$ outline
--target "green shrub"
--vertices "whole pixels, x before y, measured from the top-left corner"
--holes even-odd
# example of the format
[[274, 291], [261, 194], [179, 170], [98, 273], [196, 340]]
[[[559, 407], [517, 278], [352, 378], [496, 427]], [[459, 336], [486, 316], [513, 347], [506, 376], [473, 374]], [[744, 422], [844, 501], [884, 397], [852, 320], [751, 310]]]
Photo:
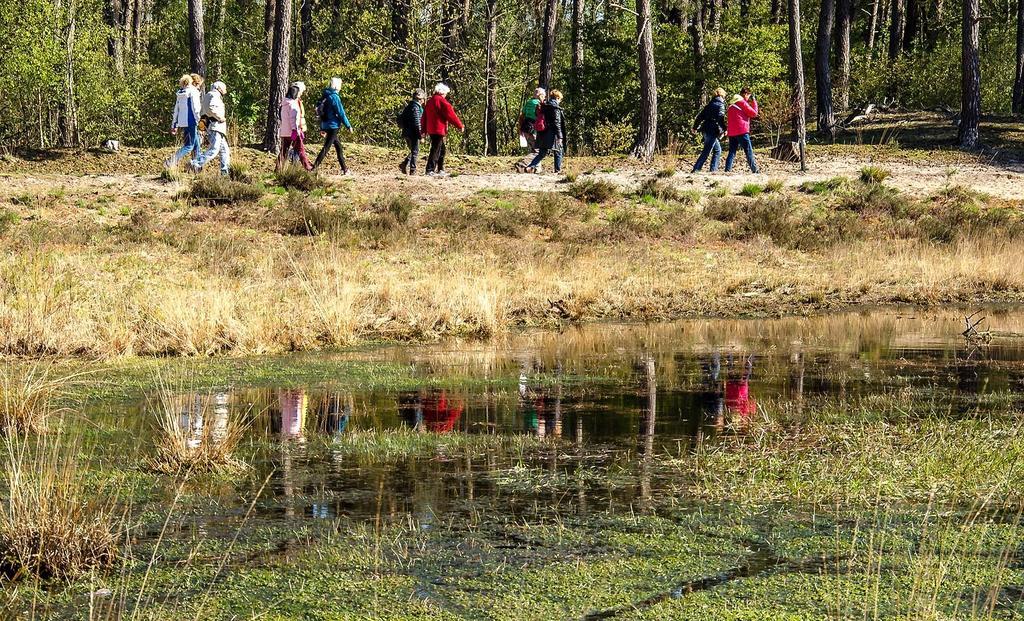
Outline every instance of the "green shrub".
[[150, 238], [155, 227], [156, 219], [152, 211], [142, 208], [131, 211], [126, 221], [118, 227], [125, 238], [131, 241], [139, 242], [144, 241]]
[[829, 179], [816, 181], [808, 181], [801, 184], [800, 190], [807, 193], [819, 195], [829, 195], [845, 189], [849, 186], [849, 179], [842, 177], [834, 177]]
[[407, 195], [400, 194], [396, 195], [376, 197], [371, 205], [371, 212], [376, 215], [378, 224], [387, 229], [402, 227], [407, 225], [415, 208], [415, 202]]
[[744, 201], [735, 197], [729, 196], [712, 196], [705, 208], [704, 215], [708, 218], [723, 222], [733, 222], [739, 219], [744, 210]]
[[256, 181], [249, 171], [246, 165], [236, 161], [232, 161], [229, 166], [228, 177], [233, 181], [249, 184], [255, 184]]
[[641, 197], [650, 197], [662, 201], [673, 201], [678, 200], [679, 196], [678, 190], [670, 184], [657, 178], [648, 178], [642, 182], [636, 194]]
[[196, 202], [205, 202], [213, 204], [225, 204], [239, 202], [255, 202], [263, 195], [262, 187], [252, 184], [234, 181], [227, 177], [219, 175], [202, 175], [196, 178], [188, 194], [189, 198]]
[[606, 237], [613, 239], [626, 239], [658, 234], [663, 225], [662, 221], [656, 216], [647, 213], [634, 207], [627, 206], [610, 211], [607, 215]]
[[871, 165], [869, 165], [862, 168], [860, 172], [860, 180], [867, 184], [879, 184], [891, 176], [890, 171], [884, 168]]
[[172, 168], [164, 167], [161, 172], [159, 179], [167, 183], [178, 182], [182, 180], [183, 176], [180, 170], [176, 167]]
[[309, 192], [326, 186], [321, 178], [314, 173], [308, 171], [300, 166], [287, 165], [275, 173], [275, 181], [278, 186], [291, 190], [298, 190], [304, 192]]
[[785, 185], [784, 181], [780, 179], [774, 179], [768, 181], [763, 188], [765, 193], [776, 193], [784, 189]]
[[843, 196], [837, 206], [838, 209], [869, 215], [885, 215], [897, 218], [907, 217], [914, 208], [913, 202], [897, 190], [880, 184], [862, 184], [851, 187]]
[[566, 172], [563, 177], [560, 181], [560, 183], [564, 183], [571, 184], [576, 182], [578, 177], [577, 173], [573, 172]]
[[5, 208], [0, 208], [0, 235], [6, 234], [8, 232], [20, 221], [20, 216], [12, 210]]
[[656, 174], [656, 177], [660, 179], [664, 179], [673, 177], [677, 172], [674, 167], [670, 167], [659, 170]]
[[535, 202], [535, 216], [534, 220], [536, 224], [553, 230], [558, 228], [564, 215], [568, 210], [567, 204], [568, 200], [561, 194], [554, 192], [546, 192], [538, 195]]
[[763, 187], [757, 184], [753, 183], [746, 183], [741, 189], [739, 193], [741, 196], [752, 197], [756, 197], [760, 195], [763, 191]]
[[603, 203], [611, 200], [617, 197], [619, 193], [617, 187], [611, 182], [604, 180], [584, 179], [571, 184], [568, 189], [568, 193], [579, 200], [590, 203]]

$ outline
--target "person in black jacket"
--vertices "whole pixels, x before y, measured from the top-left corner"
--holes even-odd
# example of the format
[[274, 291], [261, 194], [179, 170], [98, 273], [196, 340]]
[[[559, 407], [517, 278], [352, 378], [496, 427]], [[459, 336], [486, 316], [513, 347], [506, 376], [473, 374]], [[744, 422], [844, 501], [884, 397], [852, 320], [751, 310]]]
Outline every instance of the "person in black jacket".
[[560, 173], [562, 166], [564, 145], [566, 144], [564, 114], [560, 106], [563, 97], [561, 92], [557, 90], [551, 90], [542, 110], [545, 117], [545, 129], [537, 137], [537, 145], [539, 151], [525, 171], [531, 173], [537, 172], [539, 164], [550, 151], [554, 154], [554, 173]]
[[415, 175], [416, 171], [419, 149], [419, 144], [422, 132], [423, 103], [425, 99], [425, 92], [418, 87], [412, 93], [411, 99], [400, 114], [398, 118], [403, 137], [409, 149], [409, 154], [398, 167], [403, 174]]
[[703, 137], [703, 148], [701, 153], [694, 165], [692, 172], [695, 173], [701, 170], [709, 155], [711, 155], [710, 172], [717, 172], [722, 150], [720, 139], [726, 129], [726, 110], [724, 101], [726, 94], [725, 89], [717, 88], [713, 93], [713, 98], [697, 116], [690, 132], [695, 135], [699, 130]]

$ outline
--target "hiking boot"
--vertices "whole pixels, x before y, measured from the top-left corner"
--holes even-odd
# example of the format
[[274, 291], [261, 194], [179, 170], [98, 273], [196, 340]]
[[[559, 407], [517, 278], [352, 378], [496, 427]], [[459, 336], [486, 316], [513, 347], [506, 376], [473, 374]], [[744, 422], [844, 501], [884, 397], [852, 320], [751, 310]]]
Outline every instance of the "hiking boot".
[[399, 165], [399, 169], [403, 175], [408, 174], [408, 162], [407, 160], [403, 160]]
[[446, 171], [443, 170], [436, 173], [437, 178], [438, 177], [446, 178], [450, 177], [450, 174]]

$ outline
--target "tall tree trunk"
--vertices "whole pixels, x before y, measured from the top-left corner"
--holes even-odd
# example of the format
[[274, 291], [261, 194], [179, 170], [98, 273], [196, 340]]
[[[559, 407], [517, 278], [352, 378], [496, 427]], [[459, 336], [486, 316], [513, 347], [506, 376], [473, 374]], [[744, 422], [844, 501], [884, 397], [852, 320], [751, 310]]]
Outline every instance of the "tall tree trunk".
[[552, 79], [555, 43], [555, 38], [557, 23], [558, 0], [546, 0], [542, 36], [542, 42], [538, 86], [545, 88], [550, 88]]
[[276, 153], [280, 142], [278, 134], [280, 126], [279, 110], [287, 90], [289, 78], [289, 59], [291, 28], [291, 0], [276, 0], [273, 36], [273, 45], [270, 78], [270, 86], [266, 129], [263, 146], [268, 151]]
[[711, 32], [717, 35], [720, 30], [723, 8], [723, 0], [709, 0], [709, 23], [708, 25]]
[[925, 24], [925, 29], [926, 49], [930, 52], [935, 50], [943, 25], [942, 23], [944, 11], [944, 0], [936, 0], [931, 4]]
[[444, 0], [443, 4], [441, 37], [442, 41], [442, 63], [440, 69], [441, 80], [454, 89], [452, 77], [455, 73], [455, 69], [458, 63], [460, 53], [459, 48], [459, 28], [461, 9], [461, 3], [457, 0]]
[[867, 30], [865, 43], [869, 50], [869, 51], [873, 52], [875, 48], [879, 17], [879, 10], [880, 0], [871, 0], [871, 11]]
[[632, 151], [633, 157], [645, 162], [650, 162], [653, 158], [657, 141], [657, 90], [650, 0], [636, 0], [637, 45], [640, 83], [640, 116], [637, 136]]
[[391, 31], [391, 40], [394, 45], [404, 48], [408, 45], [409, 29], [409, 21], [411, 10], [411, 0], [391, 0], [390, 7]]
[[200, 75], [206, 76], [205, 42], [203, 4], [203, 0], [188, 0], [189, 39], [190, 43], [190, 61], [191, 71]]
[[277, 0], [265, 0], [265, 10], [264, 14], [266, 61], [268, 69], [271, 67], [274, 42], [275, 13], [277, 4]]
[[792, 95], [792, 110], [794, 114], [794, 141], [798, 143], [802, 171], [806, 169], [806, 109], [802, 60], [800, 21], [800, 9], [799, 0], [788, 0], [789, 50], [789, 67]]
[[706, 94], [705, 53], [703, 26], [701, 22], [699, 9], [695, 9], [690, 20], [689, 31], [691, 36], [694, 68], [694, 86], [693, 99], [696, 109], [700, 110], [705, 103], [707, 98]]
[[227, 0], [218, 0], [217, 26], [215, 34], [216, 48], [216, 61], [215, 66], [218, 79], [223, 75], [225, 48], [225, 39], [227, 8]]
[[906, 4], [906, 21], [902, 43], [902, 49], [904, 53], [908, 53], [913, 49], [920, 27], [920, 19], [921, 9], [920, 0], [905, 0]]
[[[584, 25], [585, 0], [572, 0], [572, 51], [570, 79], [571, 91], [577, 109], [582, 108], [579, 104], [583, 101], [584, 91], [582, 79], [584, 67], [585, 40]], [[571, 129], [569, 140], [575, 150], [579, 147], [582, 130], [581, 114], [573, 114], [571, 118], [570, 125]]]
[[783, 4], [782, 0], [771, 0], [770, 5], [770, 20], [772, 24], [782, 24], [784, 20]]
[[76, 5], [75, 0], [71, 0], [68, 6], [68, 20], [65, 35], [65, 48], [66, 54], [64, 100], [61, 106], [59, 118], [59, 133], [61, 146], [68, 147], [79, 146], [80, 140], [77, 112], [76, 87], [76, 78], [74, 62], [75, 56], [76, 32]]
[[1014, 86], [1013, 90], [1012, 109], [1015, 114], [1024, 114], [1024, 0], [1018, 0], [1017, 7], [1016, 44], [1016, 69]]
[[980, 34], [980, 0], [963, 0], [962, 47], [962, 90], [961, 113], [958, 138], [961, 148], [971, 149], [977, 146], [979, 135], [980, 111], [981, 106], [979, 44]]
[[115, 72], [123, 77], [124, 71], [124, 54], [123, 47], [125, 26], [123, 22], [124, 18], [124, 2], [120, 0], [108, 0], [104, 4], [104, 20], [109, 29], [107, 45], [109, 55]]
[[891, 0], [891, 16], [889, 28], [888, 56], [890, 60], [895, 60], [901, 55], [902, 51], [903, 36], [905, 28], [904, 17], [905, 19], [905, 0]]
[[498, 20], [497, 9], [498, 0], [487, 0], [486, 5], [486, 98], [485, 121], [485, 155], [498, 155], [497, 88], [497, 61], [496, 57], [497, 29]]
[[831, 37], [834, 24], [835, 0], [822, 0], [820, 9], [815, 51], [815, 74], [817, 118], [817, 130], [819, 135], [834, 138], [834, 116], [832, 102], [832, 89], [830, 64], [831, 52]]
[[836, 30], [836, 63], [837, 67], [836, 86], [836, 108], [841, 111], [847, 110], [849, 106], [850, 85], [852, 0], [838, 0], [838, 8]]
[[744, 23], [747, 23], [749, 16], [750, 4], [750, 0], [740, 0], [740, 15]]
[[307, 67], [308, 53], [310, 48], [313, 31], [313, 20], [314, 0], [300, 0], [300, 27], [299, 66], [303, 68]]

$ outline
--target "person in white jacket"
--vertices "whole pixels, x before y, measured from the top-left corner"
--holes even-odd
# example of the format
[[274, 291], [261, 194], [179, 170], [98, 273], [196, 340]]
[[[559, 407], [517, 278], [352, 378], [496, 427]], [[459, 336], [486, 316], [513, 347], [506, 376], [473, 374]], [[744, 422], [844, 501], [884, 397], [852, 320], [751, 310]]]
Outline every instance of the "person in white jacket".
[[227, 87], [221, 80], [212, 84], [211, 88], [202, 101], [201, 118], [206, 118], [207, 136], [210, 147], [196, 159], [191, 161], [192, 169], [199, 173], [207, 163], [219, 154], [221, 173], [226, 176], [229, 172], [230, 160], [230, 152], [226, 135], [227, 131], [226, 114], [223, 98], [227, 93]]
[[183, 75], [179, 80], [179, 87], [176, 93], [175, 105], [172, 113], [171, 134], [176, 136], [180, 129], [184, 134], [184, 143], [175, 154], [165, 162], [165, 168], [174, 168], [180, 160], [199, 149], [199, 142], [198, 125], [201, 107], [200, 94], [190, 75]]

